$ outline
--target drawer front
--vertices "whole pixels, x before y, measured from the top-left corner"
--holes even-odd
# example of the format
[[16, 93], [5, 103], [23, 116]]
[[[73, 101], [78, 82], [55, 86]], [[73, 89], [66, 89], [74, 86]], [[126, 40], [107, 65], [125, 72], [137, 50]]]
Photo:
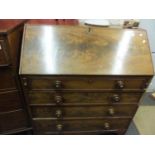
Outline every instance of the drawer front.
[[34, 89], [55, 89], [53, 90], [60, 89], [79, 89], [77, 90], [86, 89], [114, 89], [118, 90], [129, 89], [135, 89], [139, 90], [143, 89], [147, 86], [148, 80], [149, 82], [150, 77], [108, 77], [98, 77], [94, 78], [90, 76], [91, 77], [71, 77], [63, 78], [59, 77], [55, 78], [45, 77], [46, 78], [40, 77], [33, 78], [35, 77], [27, 78], [23, 78], [23, 84], [25, 87], [26, 88], [31, 90]]
[[12, 74], [11, 70], [10, 69], [6, 69], [2, 68], [2, 70], [0, 67], [0, 90], [3, 89], [15, 89], [16, 87], [15, 78]]
[[27, 118], [25, 112], [22, 110], [18, 110], [10, 113], [3, 114], [0, 114], [0, 131], [2, 134], [12, 130], [16, 130], [27, 127], [28, 126], [27, 122]]
[[7, 51], [7, 49], [6, 44], [4, 40], [0, 40], [0, 66], [8, 66], [10, 64], [9, 57]]
[[66, 106], [68, 107], [60, 106], [62, 107], [56, 106], [37, 106], [32, 106], [31, 109], [32, 117], [37, 118], [49, 118], [51, 117], [60, 119], [74, 117], [133, 117], [134, 113], [135, 114], [137, 107], [137, 105], [119, 105], [111, 106], [108, 105], [104, 106]]
[[0, 92], [0, 113], [2, 112], [6, 112], [16, 110], [21, 108], [21, 105], [19, 95], [17, 90], [13, 90], [15, 91]]
[[130, 122], [130, 119], [120, 118], [118, 119], [110, 118], [108, 119], [87, 119], [67, 120], [59, 121], [61, 120], [45, 119], [37, 119], [33, 120], [33, 121], [35, 132], [41, 132], [39, 131], [48, 132], [53, 132], [62, 133], [66, 131], [84, 131], [107, 130], [116, 130], [121, 128], [122, 129], [126, 129], [128, 126]]
[[131, 93], [133, 92], [125, 93], [119, 92], [115, 93], [93, 92], [64, 92], [58, 93], [54, 92], [42, 91], [30, 91], [28, 95], [30, 104], [53, 104], [58, 105], [75, 104], [79, 105], [80, 104], [90, 104], [88, 105], [97, 104], [115, 104], [120, 103], [124, 104], [128, 103], [133, 104], [138, 102], [141, 97], [142, 93]]

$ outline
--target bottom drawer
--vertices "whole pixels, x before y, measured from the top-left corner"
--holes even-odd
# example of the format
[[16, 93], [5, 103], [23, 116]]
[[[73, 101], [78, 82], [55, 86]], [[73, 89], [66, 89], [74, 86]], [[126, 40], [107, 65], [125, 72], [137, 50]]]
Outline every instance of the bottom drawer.
[[97, 119], [73, 119], [57, 120], [48, 118], [46, 119], [33, 119], [33, 122], [35, 133], [38, 134], [40, 133], [59, 134], [75, 132], [83, 131], [84, 132], [95, 131], [93, 132], [102, 131], [116, 131], [119, 129], [125, 129], [127, 128], [129, 124], [131, 119], [125, 118], [117, 118]]
[[16, 110], [16, 111], [8, 113], [2, 114], [0, 114], [0, 133], [5, 133], [11, 130], [16, 130], [21, 129], [27, 127], [28, 127], [27, 119], [26, 114], [23, 110]]

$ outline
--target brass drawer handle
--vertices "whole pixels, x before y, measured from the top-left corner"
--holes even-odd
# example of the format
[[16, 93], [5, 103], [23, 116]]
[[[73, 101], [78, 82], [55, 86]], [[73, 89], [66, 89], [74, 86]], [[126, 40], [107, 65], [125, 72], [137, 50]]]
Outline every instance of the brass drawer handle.
[[23, 86], [26, 87], [28, 86], [27, 78], [23, 78]]
[[55, 96], [55, 100], [56, 104], [60, 104], [59, 105], [63, 103], [63, 100], [61, 96]]
[[110, 130], [110, 125], [107, 121], [105, 124], [104, 122], [104, 129], [108, 130], [109, 128]]
[[118, 82], [117, 80], [116, 87], [116, 88], [123, 89], [125, 86], [123, 81], [119, 80]]
[[62, 87], [62, 82], [58, 80], [55, 82], [55, 88], [57, 89], [61, 89]]
[[2, 45], [0, 43], [0, 50], [2, 50]]
[[119, 102], [120, 100], [120, 96], [118, 94], [114, 94], [112, 97], [112, 101], [115, 102]]
[[61, 124], [57, 124], [56, 127], [57, 131], [60, 131], [58, 132], [62, 131], [63, 127], [63, 125]]
[[63, 117], [62, 116], [62, 111], [60, 110], [56, 110], [55, 114], [57, 118]]
[[108, 111], [109, 115], [113, 116], [115, 113], [114, 109], [113, 108], [109, 108]]

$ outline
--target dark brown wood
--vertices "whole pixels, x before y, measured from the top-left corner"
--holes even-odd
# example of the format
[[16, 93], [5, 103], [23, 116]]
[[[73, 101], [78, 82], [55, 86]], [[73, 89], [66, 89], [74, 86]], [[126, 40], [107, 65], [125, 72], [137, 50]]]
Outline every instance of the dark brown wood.
[[77, 26], [50, 26], [26, 25], [23, 41], [24, 40], [22, 48], [22, 56], [20, 68], [20, 74], [28, 74], [61, 75], [105, 75], [153, 75], [153, 67], [151, 62], [151, 58], [146, 32], [142, 30], [117, 29], [97, 28], [94, 27], [88, 32], [89, 27]]
[[19, 110], [18, 109], [22, 108], [22, 106], [20, 102], [19, 92], [17, 90], [13, 90], [13, 91], [0, 92], [0, 104], [1, 102], [0, 107], [0, 113], [3, 113], [15, 110]]
[[[28, 95], [30, 100], [29, 103], [32, 104], [41, 104], [66, 105], [70, 104], [74, 105], [83, 104], [87, 104], [91, 105], [98, 104], [119, 104], [117, 103], [125, 104], [129, 104], [127, 103], [133, 104], [137, 103], [141, 97], [142, 93], [134, 92], [129, 92], [124, 93], [120, 92], [98, 92], [62, 92], [40, 91], [32, 91], [31, 93], [30, 91]], [[115, 100], [115, 95], [119, 96], [120, 100], [119, 101]], [[59, 99], [61, 103], [58, 102]]]
[[19, 109], [11, 112], [1, 113], [0, 116], [0, 133], [1, 131], [4, 135], [6, 131], [7, 132], [12, 130], [16, 130], [15, 129], [19, 131], [22, 129], [27, 127], [27, 117], [25, 111], [21, 110], [23, 109]]
[[23, 31], [23, 27], [26, 20], [0, 20], [0, 134], [5, 134], [9, 133], [12, 134], [16, 134], [19, 132], [23, 131], [30, 130], [30, 124], [26, 110], [23, 96], [21, 90], [21, 86], [19, 80], [18, 71], [20, 50], [21, 46], [21, 42]]
[[[26, 85], [23, 83], [24, 87], [31, 90], [48, 89], [54, 89], [52, 90], [58, 89], [65, 90], [72, 89], [81, 90], [85, 89], [89, 90], [93, 89], [94, 91], [94, 87], [96, 89], [104, 90], [102, 89], [123, 90], [135, 90], [133, 89], [138, 90], [145, 89], [146, 87], [146, 83], [148, 83], [150, 79], [150, 77], [107, 77], [102, 76], [102, 77], [81, 76], [80, 77], [74, 76], [75, 77], [69, 76], [63, 77], [59, 76], [53, 77], [46, 77], [38, 76], [26, 77], [24, 76], [23, 82], [24, 82], [28, 83]], [[118, 87], [118, 82], [123, 82], [124, 87]], [[58, 81], [59, 83], [59, 88], [58, 85]]]
[[120, 135], [125, 134], [126, 130], [124, 129], [116, 129], [112, 130], [97, 130], [89, 131], [91, 130], [85, 131], [64, 131], [60, 133], [56, 132], [46, 131], [48, 132], [44, 131], [39, 131], [36, 133], [34, 134], [43, 135], [56, 135], [60, 134], [71, 135], [118, 135], [118, 134]]
[[3, 90], [7, 90], [16, 89], [17, 88], [14, 74], [13, 75], [12, 69], [7, 67], [7, 68], [2, 67], [1, 69], [0, 67], [0, 91]]
[[153, 68], [146, 32], [142, 30], [127, 30], [107, 28], [102, 28], [75, 26], [52, 26], [26, 25], [24, 32], [21, 57], [20, 66], [20, 75], [25, 97], [33, 124], [34, 134], [124, 134], [128, 127], [137, 109], [140, 98], [147, 87], [153, 75]]
[[3, 34], [7, 34], [13, 31], [17, 28], [23, 25], [27, 20], [19, 19], [0, 19], [0, 33]]
[[6, 41], [4, 40], [0, 40], [0, 66], [8, 66], [10, 64], [10, 60], [9, 56], [7, 52], [7, 48]]
[[132, 117], [137, 109], [137, 105], [123, 105], [125, 106], [119, 105], [115, 105], [97, 106], [92, 106], [89, 105], [85, 106], [31, 106], [32, 114], [33, 117], [36, 118], [47, 118], [51, 117], [61, 119], [68, 117]]
[[[66, 131], [85, 131], [102, 130], [116, 130], [120, 128], [122, 129], [126, 129], [129, 123], [130, 119], [124, 118], [114, 118], [90, 119], [86, 119], [80, 120], [82, 119], [64, 120], [56, 120], [48, 118], [46, 119], [34, 119], [34, 126], [36, 130], [36, 133], [40, 131], [49, 132], [57, 132], [57, 134], [62, 133]], [[109, 123], [109, 129], [106, 129], [105, 127], [105, 123]], [[62, 129], [60, 132], [58, 129], [58, 125], [62, 125]]]

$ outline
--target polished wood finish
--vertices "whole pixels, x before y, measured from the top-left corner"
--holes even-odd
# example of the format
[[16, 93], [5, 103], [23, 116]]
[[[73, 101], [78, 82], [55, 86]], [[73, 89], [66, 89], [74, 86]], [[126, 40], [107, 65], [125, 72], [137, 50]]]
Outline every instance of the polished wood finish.
[[34, 131], [34, 134], [124, 134], [128, 127], [137, 109], [139, 100], [146, 89], [153, 75], [153, 70], [152, 63], [146, 32], [143, 30], [127, 30], [107, 28], [102, 28], [75, 26], [52, 26], [26, 25], [24, 32], [21, 57], [20, 66], [20, 71], [19, 71], [26, 101], [29, 108]]
[[[129, 123], [130, 119], [124, 118], [118, 118], [120, 119], [114, 118], [102, 118], [100, 119], [82, 119], [84, 120], [78, 119], [65, 119], [62, 121], [63, 120], [49, 119], [34, 119], [34, 128], [36, 129], [36, 133], [38, 130], [38, 132], [42, 131], [47, 132], [54, 132], [58, 134], [60, 133], [63, 134], [63, 132], [76, 131], [90, 131], [101, 130], [99, 131], [106, 130], [116, 130], [120, 128], [126, 129]], [[107, 123], [109, 124], [109, 128], [107, 129], [106, 125]], [[61, 130], [60, 128], [61, 125]]]
[[19, 58], [21, 45], [21, 41], [23, 32], [23, 27], [26, 20], [0, 20], [0, 134], [17, 134], [21, 132], [22, 131], [26, 131], [30, 130], [30, 124], [25, 106], [24, 99], [21, 91], [21, 87], [18, 74]]
[[[33, 92], [29, 92], [28, 96], [30, 100], [29, 103], [32, 104], [39, 104], [45, 105], [49, 104], [54, 105], [66, 105], [70, 104], [77, 105], [81, 104], [82, 105], [87, 104], [91, 105], [100, 104], [104, 105], [105, 104], [117, 104], [119, 103], [124, 104], [128, 104], [128, 103], [132, 104], [136, 104], [139, 100], [141, 97], [142, 93], [138, 92], [128, 92], [124, 93], [120, 92], [72, 92], [74, 91], [70, 92], [62, 92], [42, 91], [31, 91]], [[118, 98], [120, 99], [117, 99]]]
[[82, 117], [120, 117], [131, 117], [135, 112], [137, 108], [137, 105], [134, 105], [131, 104], [127, 105], [123, 105], [125, 106], [119, 105], [109, 105], [101, 106], [103, 105], [93, 106], [89, 105], [81, 106], [44, 106], [31, 106], [32, 116], [35, 118], [50, 118], [50, 117], [54, 118], [63, 119], [67, 117], [77, 117], [75, 118]]
[[[103, 90], [107, 89], [124, 90], [130, 90], [132, 89], [137, 90], [141, 90], [146, 88], [149, 81], [150, 81], [150, 77], [102, 77], [97, 77], [83, 76], [77, 77], [69, 76], [65, 77], [57, 76], [47, 77], [31, 76], [31, 78], [25, 76], [24, 78], [25, 88], [27, 88], [33, 90], [49, 89], [53, 90], [58, 89], [68, 90], [75, 89], [81, 90], [85, 89], [90, 90], [94, 89], [94, 88]], [[119, 82], [123, 83], [123, 87], [122, 88], [119, 84]]]
[[22, 56], [20, 70], [20, 74], [61, 75], [101, 75], [153, 75], [153, 65], [152, 67], [150, 52], [147, 39], [146, 32], [142, 30], [130, 30], [99, 28], [94, 28], [75, 26], [47, 26], [27, 25], [25, 28], [25, 34], [23, 39], [24, 43], [22, 47]]

